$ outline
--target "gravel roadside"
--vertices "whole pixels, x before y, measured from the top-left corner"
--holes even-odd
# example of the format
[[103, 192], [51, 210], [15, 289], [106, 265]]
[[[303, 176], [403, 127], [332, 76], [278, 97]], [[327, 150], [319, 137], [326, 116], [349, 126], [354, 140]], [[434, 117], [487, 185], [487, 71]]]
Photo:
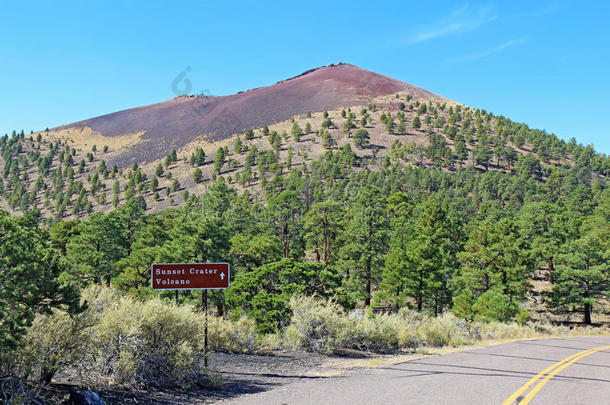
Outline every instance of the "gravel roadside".
[[[192, 404], [196, 405], [216, 403], [237, 398], [244, 395], [254, 394], [277, 389], [292, 383], [337, 378], [356, 369], [381, 367], [421, 358], [427, 355], [406, 353], [391, 355], [382, 355], [362, 352], [354, 350], [347, 350], [330, 355], [300, 351], [276, 351], [266, 354], [241, 354], [211, 353], [209, 359], [209, 367], [212, 372], [213, 387], [205, 389], [182, 390], [162, 389], [138, 390], [113, 386], [103, 386], [96, 391], [106, 405], [131, 404], [161, 404], [165, 405]], [[42, 393], [48, 403], [66, 404], [71, 393], [82, 388], [74, 385], [74, 380], [65, 380], [60, 377], [58, 381], [42, 389]]]
[[[122, 389], [118, 387], [110, 387], [97, 391], [106, 405], [131, 404], [161, 404], [165, 405], [188, 404], [211, 404], [248, 394], [252, 394], [275, 389], [294, 382], [329, 378], [343, 373], [345, 369], [351, 368], [350, 362], [355, 361], [377, 360], [380, 356], [353, 351], [347, 351], [338, 355], [325, 355], [300, 351], [277, 351], [267, 354], [240, 354], [210, 353], [209, 366], [214, 374], [214, 380], [219, 383], [215, 388], [191, 390], [142, 390]], [[76, 387], [66, 384], [52, 384], [57, 398], [66, 397]]]

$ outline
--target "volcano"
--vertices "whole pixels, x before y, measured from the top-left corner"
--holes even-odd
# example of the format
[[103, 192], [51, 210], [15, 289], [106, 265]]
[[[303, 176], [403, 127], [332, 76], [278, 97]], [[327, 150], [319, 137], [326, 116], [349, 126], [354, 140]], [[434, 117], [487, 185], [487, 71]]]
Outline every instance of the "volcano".
[[179, 149], [196, 139], [214, 143], [253, 128], [258, 128], [286, 120], [295, 115], [367, 104], [376, 97], [402, 92], [407, 92], [417, 98], [443, 100], [439, 96], [404, 82], [345, 63], [340, 63], [309, 70], [297, 76], [278, 82], [273, 85], [249, 90], [226, 96], [180, 96], [164, 102], [117, 112], [54, 128], [54, 132], [69, 129], [89, 129], [105, 138], [137, 133], [141, 134], [138, 142], [126, 149], [115, 160], [121, 167], [135, 162], [149, 162], [162, 158], [172, 149]]

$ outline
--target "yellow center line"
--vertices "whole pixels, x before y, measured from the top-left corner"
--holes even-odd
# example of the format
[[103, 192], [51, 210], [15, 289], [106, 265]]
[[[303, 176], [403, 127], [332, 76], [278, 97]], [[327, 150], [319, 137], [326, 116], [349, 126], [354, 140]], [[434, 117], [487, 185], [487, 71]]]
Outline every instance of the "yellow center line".
[[581, 359], [585, 357], [595, 353], [603, 350], [610, 349], [610, 345], [596, 348], [586, 353], [579, 356], [557, 368], [548, 375], [531, 390], [523, 399], [519, 404], [524, 405], [528, 404], [537, 392], [552, 378], [562, 370]]
[[[508, 398], [502, 402], [502, 405], [511, 405], [532, 385], [546, 374], [565, 363], [569, 362], [574, 359], [576, 361], [581, 358], [580, 356], [584, 357], [585, 356], [599, 350], [603, 350], [606, 348], [610, 348], [610, 346], [603, 346], [601, 347], [588, 349], [577, 353], [570, 356], [558, 362], [553, 364], [539, 373], [533, 377], [526, 383]], [[520, 404], [525, 404], [525, 402], [520, 402]], [[536, 392], [542, 387], [541, 385]], [[568, 366], [566, 365], [564, 368]]]

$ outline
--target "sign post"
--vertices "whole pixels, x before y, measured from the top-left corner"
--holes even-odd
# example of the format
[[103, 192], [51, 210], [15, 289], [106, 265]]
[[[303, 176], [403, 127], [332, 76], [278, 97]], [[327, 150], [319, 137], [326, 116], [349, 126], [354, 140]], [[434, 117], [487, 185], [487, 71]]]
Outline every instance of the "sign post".
[[178, 304], [178, 290], [203, 290], [202, 298], [205, 315], [204, 332], [204, 366], [208, 368], [208, 300], [207, 293], [208, 289], [225, 289], [229, 287], [230, 283], [230, 267], [228, 263], [160, 263], [151, 265], [151, 282], [153, 290], [175, 290], [176, 298], [176, 304]]
[[205, 316], [204, 325], [204, 366], [207, 370], [208, 366], [208, 302], [207, 289], [203, 291], [203, 303]]

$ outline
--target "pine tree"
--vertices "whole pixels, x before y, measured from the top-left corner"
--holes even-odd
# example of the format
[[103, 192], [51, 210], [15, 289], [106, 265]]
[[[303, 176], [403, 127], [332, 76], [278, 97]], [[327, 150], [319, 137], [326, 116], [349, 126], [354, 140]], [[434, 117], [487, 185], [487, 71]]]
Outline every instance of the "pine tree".
[[297, 251], [300, 238], [299, 232], [302, 226], [302, 220], [301, 216], [303, 212], [303, 205], [296, 192], [287, 190], [269, 199], [269, 204], [268, 208], [272, 222], [277, 234], [280, 238], [283, 252], [282, 257], [287, 258], [291, 256], [291, 252]]
[[385, 258], [379, 293], [375, 297], [376, 304], [381, 304], [388, 301], [392, 302], [394, 308], [397, 310], [407, 304], [407, 298], [405, 293], [406, 273], [408, 264], [407, 249], [407, 242], [413, 237], [409, 232], [412, 213], [413, 205], [406, 193], [399, 192], [391, 194], [387, 201], [386, 215], [389, 219], [390, 239], [388, 253]]
[[219, 148], [216, 154], [214, 164], [214, 173], [219, 174], [220, 174], [221, 170], [225, 163], [225, 157], [226, 153], [225, 149], [221, 147], [222, 148]]
[[462, 135], [458, 135], [455, 140], [454, 149], [455, 154], [461, 166], [467, 159], [468, 157], [468, 152], [467, 148], [466, 143]]
[[385, 202], [381, 196], [380, 190], [371, 186], [365, 186], [357, 196], [348, 215], [349, 219], [343, 235], [343, 245], [339, 253], [340, 260], [337, 265], [342, 269], [353, 290], [354, 298], [363, 299], [366, 306], [370, 305], [372, 297], [372, 285], [378, 280], [382, 261], [386, 250], [387, 230], [387, 224], [385, 214]]
[[484, 166], [487, 171], [489, 168], [489, 164], [492, 158], [493, 154], [492, 150], [490, 149], [488, 145], [478, 143], [473, 150], [474, 159], [476, 164]]
[[196, 148], [196, 149], [195, 153], [191, 155], [190, 164], [194, 167], [203, 165], [205, 162], [206, 155], [202, 148]]
[[[108, 285], [112, 277], [118, 274], [114, 263], [124, 256], [126, 251], [121, 232], [117, 222], [111, 217], [99, 212], [92, 215], [80, 224], [78, 235], [71, 239], [66, 248], [66, 258], [72, 266], [70, 276], [73, 281], [82, 284], [92, 279], [98, 282], [103, 282]], [[88, 200], [85, 210], [90, 212], [91, 206]]]
[[421, 127], [421, 123], [419, 117], [420, 116], [415, 116], [412, 122], [412, 128], [416, 130], [419, 130]]
[[457, 267], [455, 255], [459, 249], [459, 230], [454, 221], [450, 220], [446, 211], [441, 205], [434, 201], [429, 200], [418, 205], [416, 218], [413, 224], [413, 230], [414, 238], [406, 244], [406, 256], [408, 260], [405, 279], [405, 293], [415, 299], [417, 310], [421, 311], [425, 306], [433, 308], [435, 314], [442, 312], [443, 308], [451, 302], [451, 296], [448, 284], [451, 275]]
[[332, 147], [334, 143], [334, 141], [329, 131], [324, 131], [321, 136], [322, 138], [322, 144], [324, 148], [328, 150], [332, 149]]
[[567, 243], [562, 249], [562, 253], [558, 255], [556, 271], [550, 274], [553, 285], [550, 295], [550, 308], [563, 312], [568, 312], [572, 307], [583, 313], [583, 320], [585, 324], [591, 324], [593, 309], [600, 299], [609, 297], [610, 291], [610, 227], [606, 221], [601, 221], [593, 224], [590, 230], [583, 229], [583, 237]]
[[193, 173], [193, 181], [196, 183], [202, 182], [203, 176], [202, 172], [200, 168], [196, 168]]
[[317, 203], [312, 206], [305, 216], [304, 223], [305, 238], [314, 249], [316, 261], [322, 260], [324, 263], [328, 263], [335, 249], [335, 242], [340, 230], [340, 225], [345, 213], [343, 207], [338, 203], [330, 200]]
[[536, 261], [537, 267], [546, 267], [551, 274], [554, 272], [556, 265], [556, 257], [561, 250], [561, 247], [571, 236], [575, 238], [574, 232], [570, 232], [570, 228], [565, 217], [561, 212], [557, 205], [546, 202], [532, 202], [524, 205], [521, 209], [518, 216], [518, 221], [522, 235], [531, 246], [533, 256]]
[[462, 264], [456, 282], [463, 289], [468, 289], [474, 293], [475, 298], [487, 291], [494, 289], [503, 293], [513, 300], [519, 301], [524, 299], [529, 286], [528, 281], [534, 269], [534, 264], [529, 254], [530, 250], [529, 244], [519, 235], [519, 231], [514, 222], [507, 219], [503, 219], [493, 224], [489, 221], [485, 221], [480, 224], [471, 232], [462, 252], [457, 256]]
[[300, 139], [303, 133], [303, 132], [299, 125], [295, 122], [292, 127], [291, 130], [291, 134], [296, 143], [300, 142]]
[[153, 192], [157, 191], [159, 184], [158, 178], [156, 176], [152, 178], [150, 182], [150, 188]]
[[0, 271], [3, 286], [0, 290], [0, 350], [4, 355], [18, 346], [27, 328], [32, 322], [36, 313], [47, 312], [52, 308], [64, 308], [73, 313], [79, 310], [79, 296], [74, 287], [66, 285], [61, 286], [57, 280], [60, 273], [66, 271], [65, 262], [59, 260], [59, 251], [50, 246], [48, 230], [39, 227], [39, 213], [35, 211], [29, 212], [19, 218], [13, 217], [4, 211], [0, 211], [0, 234], [2, 238], [0, 245]]
[[237, 154], [241, 154], [243, 149], [243, 145], [240, 137], [237, 137], [234, 143], [234, 152]]
[[399, 123], [396, 130], [398, 134], [404, 134], [406, 131], [406, 125], [404, 119], [400, 119], [402, 120], [399, 120]]
[[158, 177], [162, 177], [164, 172], [163, 166], [160, 162], [156, 167], [155, 171], [155, 175]]
[[355, 146], [361, 149], [367, 145], [368, 145], [370, 140], [370, 136], [367, 130], [363, 129], [360, 129], [355, 132], [354, 137], [354, 142]]

